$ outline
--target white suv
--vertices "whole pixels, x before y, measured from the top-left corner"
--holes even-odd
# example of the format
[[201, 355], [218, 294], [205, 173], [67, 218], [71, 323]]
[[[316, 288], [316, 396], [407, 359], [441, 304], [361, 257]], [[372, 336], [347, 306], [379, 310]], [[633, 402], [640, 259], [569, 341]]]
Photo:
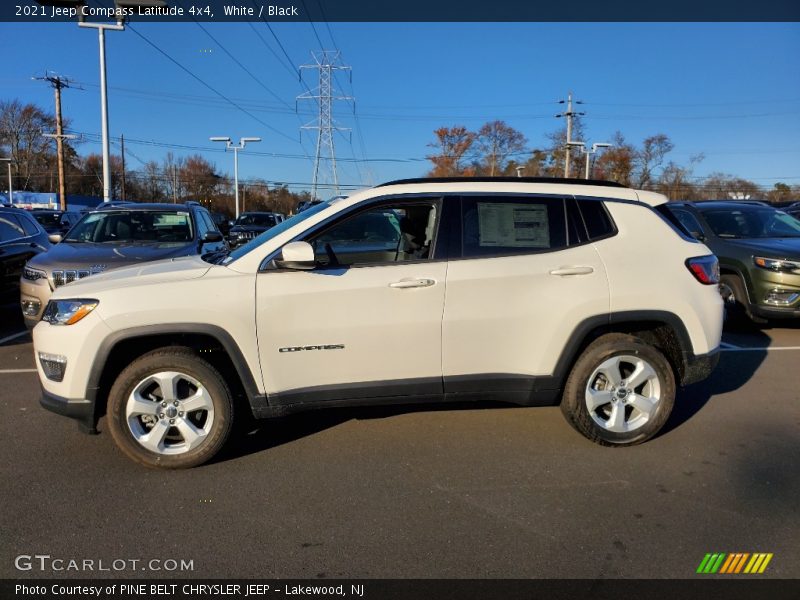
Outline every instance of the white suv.
[[211, 459], [227, 440], [235, 414], [260, 418], [327, 406], [496, 399], [528, 406], [559, 403], [572, 426], [594, 442], [612, 446], [636, 445], [658, 433], [672, 410], [677, 387], [707, 377], [717, 361], [723, 318], [716, 259], [703, 244], [686, 235], [663, 208], [665, 197], [598, 181], [507, 179], [408, 180], [388, 184], [317, 205], [276, 226], [229, 254], [158, 261], [97, 275], [57, 289], [33, 335], [44, 407], [79, 420], [91, 432], [104, 413], [114, 440], [128, 456], [150, 467], [190, 467]]

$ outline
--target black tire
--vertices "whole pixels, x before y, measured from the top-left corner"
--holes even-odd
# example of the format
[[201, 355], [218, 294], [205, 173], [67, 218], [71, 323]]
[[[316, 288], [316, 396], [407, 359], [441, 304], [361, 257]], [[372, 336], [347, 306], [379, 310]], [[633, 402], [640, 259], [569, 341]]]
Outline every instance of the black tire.
[[[674, 372], [669, 362], [659, 350], [632, 335], [613, 333], [604, 335], [590, 344], [576, 361], [566, 383], [561, 404], [562, 413], [573, 428], [590, 440], [601, 445], [617, 447], [639, 444], [655, 436], [666, 422], [674, 406], [676, 387]], [[586, 399], [591, 383], [594, 389], [605, 375], [596, 373], [597, 369], [608, 361], [613, 363], [615, 358], [619, 364], [618, 370], [624, 378], [631, 374], [634, 362], [627, 363], [629, 359], [649, 366], [654, 375], [647, 382], [637, 385], [632, 393], [624, 385], [620, 386], [620, 397], [612, 390], [607, 380], [601, 393], [614, 400], [590, 410]], [[597, 422], [607, 416], [607, 425], [612, 423], [615, 406], [622, 411], [623, 428], [632, 425], [628, 431], [612, 431]], [[638, 397], [655, 396], [656, 390], [658, 397], [650, 413], [641, 412], [633, 405], [640, 402]]]
[[[197, 466], [210, 460], [223, 446], [230, 435], [233, 418], [233, 403], [231, 391], [218, 371], [188, 348], [170, 347], [152, 351], [136, 359], [119, 374], [110, 391], [107, 410], [109, 429], [116, 444], [129, 458], [148, 467], [177, 469]], [[177, 403], [166, 402], [166, 408], [159, 408], [165, 395], [160, 385], [153, 381], [147, 382], [151, 376], [174, 372]], [[130, 398], [138, 388], [140, 397], [149, 401], [154, 399], [156, 414], [127, 417], [126, 412]], [[158, 426], [162, 432], [161, 451], [153, 451], [137, 440], [137, 432], [144, 440], [145, 434], [155, 431]], [[203, 401], [209, 410], [198, 409], [172, 415], [198, 393], [200, 387], [204, 388]], [[187, 421], [204, 435], [193, 438], [197, 446], [192, 448], [188, 437], [181, 432]], [[152, 426], [142, 420], [147, 418], [156, 423]], [[148, 390], [145, 395], [141, 390]], [[175, 426], [168, 424], [178, 422]]]
[[741, 324], [747, 320], [757, 324], [764, 324], [768, 322], [764, 319], [754, 315], [750, 304], [745, 285], [741, 278], [738, 275], [726, 274], [720, 277], [720, 290], [725, 303], [727, 318], [726, 320], [732, 324]]

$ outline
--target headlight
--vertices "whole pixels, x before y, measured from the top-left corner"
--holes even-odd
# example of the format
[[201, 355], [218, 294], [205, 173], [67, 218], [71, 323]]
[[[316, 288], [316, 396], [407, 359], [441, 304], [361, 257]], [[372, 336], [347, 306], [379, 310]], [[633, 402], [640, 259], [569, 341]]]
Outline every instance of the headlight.
[[71, 325], [78, 322], [96, 308], [99, 302], [93, 299], [68, 299], [66, 300], [50, 300], [43, 313], [42, 320], [48, 322], [53, 325]]
[[800, 274], [800, 262], [787, 260], [766, 258], [755, 256], [753, 259], [755, 265], [761, 268], [778, 272], [791, 272]]
[[30, 281], [36, 281], [40, 279], [46, 279], [47, 275], [45, 272], [32, 268], [26, 266], [23, 270], [22, 275], [23, 279]]

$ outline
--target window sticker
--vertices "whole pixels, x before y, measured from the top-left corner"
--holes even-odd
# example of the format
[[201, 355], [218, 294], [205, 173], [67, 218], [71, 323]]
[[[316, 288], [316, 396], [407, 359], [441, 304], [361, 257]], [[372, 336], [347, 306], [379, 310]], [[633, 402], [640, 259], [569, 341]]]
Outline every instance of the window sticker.
[[547, 205], [527, 205], [511, 203], [478, 203], [478, 212], [480, 243], [480, 247], [525, 247], [550, 248], [549, 227]]

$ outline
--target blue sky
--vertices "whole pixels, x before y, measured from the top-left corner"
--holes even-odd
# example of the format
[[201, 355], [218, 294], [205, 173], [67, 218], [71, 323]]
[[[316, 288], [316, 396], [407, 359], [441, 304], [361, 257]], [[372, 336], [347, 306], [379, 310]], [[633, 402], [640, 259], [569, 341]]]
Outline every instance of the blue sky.
[[[211, 149], [210, 135], [261, 136], [265, 141], [251, 147], [255, 151], [289, 156], [240, 155], [240, 177], [286, 182], [311, 182], [314, 132], [304, 132], [301, 147], [299, 126], [313, 119], [311, 102], [300, 103], [302, 114], [295, 114], [295, 97], [305, 91], [296, 77], [296, 66], [310, 62], [312, 51], [337, 47], [352, 70], [352, 85], [343, 71], [337, 79], [341, 91], [356, 98], [356, 120], [351, 103], [336, 102], [335, 115], [340, 126], [353, 128], [352, 143], [348, 134], [336, 136], [338, 162], [340, 183], [369, 184], [396, 178], [423, 175], [430, 165], [424, 158], [436, 127], [462, 124], [475, 129], [488, 120], [502, 119], [528, 136], [530, 148], [546, 144], [545, 135], [562, 125], [554, 116], [562, 107], [555, 103], [570, 91], [585, 102], [587, 142], [607, 141], [619, 129], [633, 143], [655, 133], [667, 133], [676, 145], [671, 157], [679, 163], [702, 151], [706, 159], [694, 170], [697, 177], [719, 170], [771, 186], [776, 180], [800, 185], [800, 24], [717, 24], [359, 23], [316, 23], [316, 34], [310, 23], [278, 23], [271, 25], [283, 49], [263, 23], [202, 24], [215, 41], [197, 23], [133, 24], [135, 29], [182, 66], [251, 113], [247, 115], [224, 100], [130, 30], [106, 34], [111, 136], [125, 135], [129, 166], [137, 169], [146, 159], [160, 160], [169, 148], [147, 145], [141, 140]], [[100, 133], [97, 34], [73, 24], [0, 24], [0, 53], [8, 58], [0, 74], [0, 96], [53, 108], [52, 89], [30, 78], [50, 70], [79, 81], [84, 89], [66, 90], [62, 106], [74, 130], [96, 135]], [[233, 156], [207, 150], [171, 149], [177, 155], [200, 152], [223, 172], [232, 172]], [[87, 141], [80, 145], [81, 153], [100, 152], [99, 142]], [[315, 87], [314, 72], [306, 72], [308, 86]]]

